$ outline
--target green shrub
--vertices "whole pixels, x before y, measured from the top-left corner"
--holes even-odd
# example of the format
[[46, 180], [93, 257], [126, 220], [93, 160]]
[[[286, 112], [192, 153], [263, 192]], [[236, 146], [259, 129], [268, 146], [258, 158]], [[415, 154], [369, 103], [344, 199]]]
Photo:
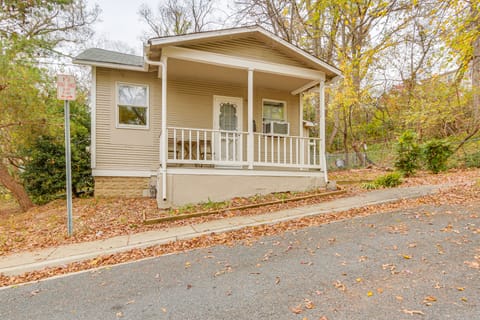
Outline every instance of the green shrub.
[[419, 166], [418, 162], [421, 154], [420, 148], [417, 142], [417, 136], [415, 132], [407, 130], [399, 137], [396, 146], [396, 155], [395, 168], [397, 169], [406, 176], [413, 175]]
[[[63, 140], [50, 136], [39, 136], [33, 144], [29, 152], [29, 158], [21, 175], [26, 189], [33, 202], [39, 204], [46, 203], [55, 199], [65, 197], [66, 189], [65, 150]], [[85, 147], [89, 144], [89, 139], [85, 140], [78, 136], [72, 136], [72, 160], [71, 164], [72, 172], [72, 187], [73, 195], [79, 197], [93, 194], [93, 179], [91, 175], [90, 162], [90, 156]]]
[[422, 153], [423, 159], [428, 170], [436, 174], [442, 171], [447, 170], [447, 162], [449, 158], [453, 153], [452, 149], [449, 143], [444, 140], [432, 139], [434, 140], [427, 141], [422, 147]]
[[374, 189], [385, 188], [390, 188], [395, 187], [401, 184], [402, 182], [402, 174], [399, 172], [395, 172], [381, 176], [374, 180], [374, 181], [362, 184], [362, 187], [368, 190]]
[[477, 152], [472, 154], [466, 155], [464, 159], [465, 165], [466, 167], [471, 168], [480, 168], [480, 151]]

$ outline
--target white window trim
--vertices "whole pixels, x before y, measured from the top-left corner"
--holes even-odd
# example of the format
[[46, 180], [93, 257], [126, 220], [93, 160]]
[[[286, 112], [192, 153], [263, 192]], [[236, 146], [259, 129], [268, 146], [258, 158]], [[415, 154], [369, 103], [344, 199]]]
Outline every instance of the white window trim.
[[[137, 83], [125, 82], [117, 81], [115, 87], [115, 120], [117, 129], [126, 129], [145, 130], [149, 130], [150, 120], [150, 97], [149, 92], [150, 92], [148, 84]], [[144, 87], [146, 88], [146, 92], [147, 98], [146, 96], [147, 119], [145, 126], [141, 125], [136, 125], [120, 124], [119, 119], [119, 85], [126, 85]]]
[[[264, 105], [266, 101], [269, 102], [279, 103], [283, 103], [284, 105], [284, 117], [283, 121], [286, 122], [288, 122], [288, 115], [287, 102], [283, 100], [279, 100], [266, 98], [262, 98], [262, 125], [264, 120], [264, 117], [263, 119], [264, 111]], [[277, 119], [276, 121], [278, 121]]]

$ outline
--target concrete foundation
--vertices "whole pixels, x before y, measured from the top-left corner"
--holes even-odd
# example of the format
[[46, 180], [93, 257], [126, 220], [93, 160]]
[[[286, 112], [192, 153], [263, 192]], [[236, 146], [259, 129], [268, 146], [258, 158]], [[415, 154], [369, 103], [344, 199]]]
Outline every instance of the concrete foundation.
[[266, 194], [274, 192], [301, 191], [325, 186], [325, 181], [322, 173], [315, 173], [307, 174], [303, 172], [298, 173], [282, 172], [279, 177], [278, 172], [250, 172], [246, 175], [244, 170], [222, 170], [217, 173], [207, 172], [202, 173], [202, 168], [195, 174], [182, 173], [180, 169], [175, 172], [167, 173], [167, 192], [166, 202], [162, 198], [162, 179], [161, 174], [158, 175], [157, 186], [157, 200], [159, 207], [164, 208], [169, 207], [180, 206], [193, 203], [212, 201], [216, 202], [230, 199], [236, 197], [246, 197], [261, 194]]

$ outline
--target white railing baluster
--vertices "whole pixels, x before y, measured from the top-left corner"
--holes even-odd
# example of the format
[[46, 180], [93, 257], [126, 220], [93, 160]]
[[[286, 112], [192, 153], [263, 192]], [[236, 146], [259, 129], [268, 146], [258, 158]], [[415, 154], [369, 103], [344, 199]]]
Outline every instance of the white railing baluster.
[[283, 137], [283, 152], [284, 150], [283, 154], [284, 158], [283, 159], [284, 164], [286, 164], [287, 158], [286, 150], [287, 151], [286, 145], [287, 137]]
[[314, 152], [313, 156], [314, 160], [313, 158], [313, 165], [316, 165], [317, 163], [317, 155], [316, 148], [317, 150], [316, 145], [316, 141], [313, 141], [313, 154]]
[[237, 146], [237, 135], [236, 133], [232, 133], [232, 145], [233, 143], [232, 149], [233, 149], [232, 151], [233, 155], [232, 160], [236, 161], [238, 160], [237, 158], [237, 154], [236, 150]]
[[292, 162], [293, 153], [292, 155], [292, 137], [288, 137], [290, 138], [289, 141], [289, 161], [290, 165], [294, 164]]
[[203, 131], [204, 148], [203, 155], [203, 160], [206, 161], [207, 159], [206, 154], [207, 156], [207, 131]]
[[189, 153], [188, 151], [189, 160], [192, 160], [192, 130], [190, 129], [188, 130], [189, 134], [189, 139], [188, 143], [189, 145], [188, 149]]
[[177, 131], [175, 127], [173, 130], [173, 156], [174, 160], [177, 160], [177, 139], [176, 134], [177, 136]]
[[257, 136], [257, 148], [258, 150], [257, 157], [259, 163], [261, 160], [261, 141], [260, 137], [262, 136], [258, 135]]
[[311, 150], [310, 145], [310, 139], [308, 139], [307, 142], [307, 159], [306, 163], [309, 165], [313, 164], [311, 162], [311, 153], [310, 148]]
[[199, 134], [200, 134], [199, 130], [197, 130], [195, 131], [196, 143], [196, 155], [195, 159], [198, 160], [200, 160], [200, 139]]
[[181, 132], [181, 160], [185, 160], [185, 154], [184, 156], [185, 149], [184, 140], [185, 142], [184, 137], [184, 129], [182, 129]]
[[268, 154], [268, 137], [264, 135], [263, 134], [264, 144], [264, 163], [267, 163], [268, 161], [267, 152]]
[[295, 139], [295, 143], [296, 159], [296, 164], [299, 165], [300, 165], [299, 160], [299, 145], [300, 139], [298, 138]]

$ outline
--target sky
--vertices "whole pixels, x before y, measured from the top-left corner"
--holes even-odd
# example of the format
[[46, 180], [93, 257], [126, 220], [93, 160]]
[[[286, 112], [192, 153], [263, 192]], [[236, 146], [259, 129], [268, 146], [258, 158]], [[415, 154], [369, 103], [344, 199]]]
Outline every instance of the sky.
[[143, 0], [130, 0], [126, 1], [110, 0], [88, 0], [87, 2], [89, 6], [99, 5], [102, 11], [99, 20], [94, 27], [97, 38], [104, 38], [110, 41], [121, 41], [126, 43], [138, 52], [140, 52], [142, 47], [142, 42], [140, 39], [141, 34], [145, 27], [141, 22], [137, 13], [140, 6], [144, 3], [150, 4], [153, 8], [159, 1]]
[[[146, 4], [155, 9], [162, 0], [130, 0], [126, 1], [112, 0], [86, 0], [88, 6], [92, 7], [97, 3], [101, 10], [99, 20], [93, 27], [95, 31], [95, 39], [105, 39], [109, 42], [123, 41], [127, 45], [136, 52], [126, 52], [131, 53], [142, 54], [142, 42], [141, 37], [143, 31], [147, 30], [147, 26], [141, 21], [137, 12], [142, 4]], [[231, 0], [217, 0], [216, 3], [224, 12], [229, 10], [228, 7]], [[104, 49], [119, 50], [111, 45]]]

